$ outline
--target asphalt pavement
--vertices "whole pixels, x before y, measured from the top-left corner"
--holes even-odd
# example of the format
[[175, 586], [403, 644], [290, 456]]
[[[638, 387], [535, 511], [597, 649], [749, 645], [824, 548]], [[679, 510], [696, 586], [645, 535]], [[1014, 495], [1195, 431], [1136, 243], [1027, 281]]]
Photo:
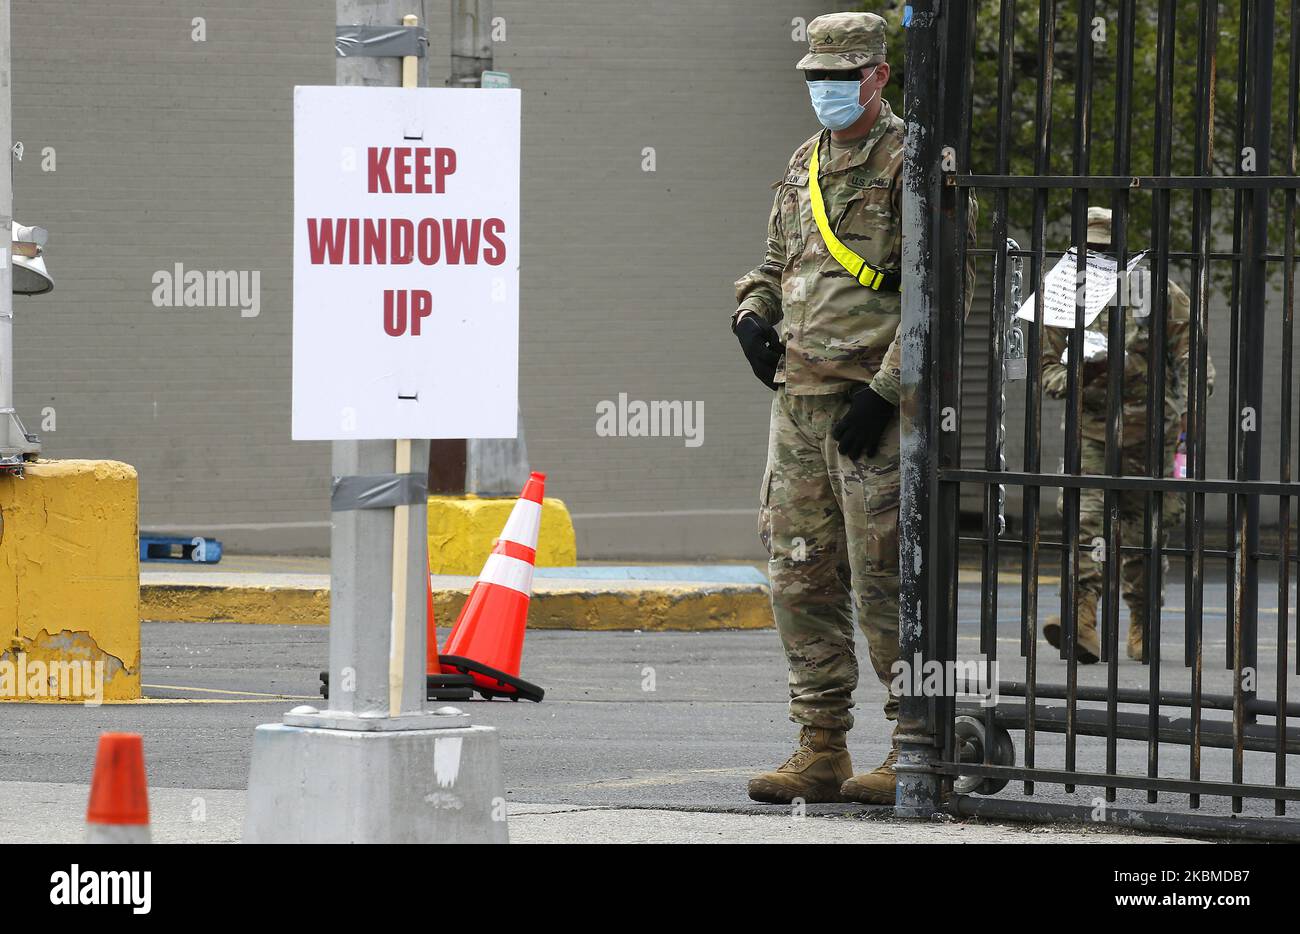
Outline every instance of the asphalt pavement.
[[[499, 728], [508, 799], [521, 820], [516, 839], [528, 839], [527, 825], [543, 840], [558, 814], [577, 815], [561, 823], [576, 838], [609, 836], [600, 823], [610, 811], [627, 810], [628, 840], [655, 834], [633, 811], [762, 817], [750, 827], [762, 838], [762, 826], [789, 827], [785, 810], [751, 803], [744, 794], [748, 775], [778, 765], [792, 749], [796, 729], [786, 718], [785, 666], [775, 631], [679, 633], [532, 631], [527, 636], [522, 674], [548, 691], [542, 704], [476, 701], [465, 704], [475, 723]], [[145, 623], [142, 638], [146, 702], [92, 707], [9, 703], [0, 748], [0, 787], [9, 789], [10, 806], [0, 811], [0, 823], [21, 838], [41, 837], [39, 829], [22, 830], [25, 813], [85, 794], [100, 731], [123, 730], [143, 733], [151, 788], [158, 797], [171, 794], [182, 811], [200, 797], [226, 813], [226, 824], [186, 836], [182, 814], [177, 839], [235, 839], [236, 814], [247, 780], [253, 728], [277, 720], [290, 707], [318, 700], [319, 673], [328, 661], [328, 630], [319, 626]], [[889, 727], [879, 713], [885, 690], [868, 677], [860, 687], [849, 749], [859, 770], [876, 765], [888, 751]], [[1229, 691], [1230, 674], [1222, 668], [1226, 595], [1220, 580], [1207, 586], [1205, 691]], [[1018, 588], [1006, 583], [999, 590], [998, 639], [1002, 679], [1019, 678]], [[1181, 599], [1173, 595], [1162, 641], [1168, 687], [1185, 690], [1189, 673], [1182, 666]], [[960, 653], [972, 657], [978, 650], [978, 581], [962, 584]], [[809, 812], [850, 820], [852, 826], [881, 828], [889, 823], [867, 808], [829, 806]], [[747, 839], [744, 823], [716, 830], [695, 820], [672, 838]], [[1120, 742], [1119, 771], [1145, 775], [1149, 754], [1144, 742]], [[1036, 765], [1051, 768], [1064, 764], [1063, 736], [1039, 733]], [[1166, 743], [1160, 747], [1160, 774], [1187, 776], [1189, 750]], [[1205, 749], [1201, 775], [1210, 780], [1230, 779], [1230, 752]], [[1268, 754], [1247, 753], [1245, 780], [1268, 784], [1273, 778], [1274, 758]], [[1103, 740], [1079, 737], [1079, 768], [1102, 770]], [[1073, 794], [1040, 782], [1036, 797], [1087, 804], [1098, 791], [1081, 787]], [[1039, 681], [1064, 681], [1064, 664], [1041, 642]], [[1121, 686], [1145, 687], [1150, 669], [1123, 658], [1119, 666]], [[1276, 613], [1261, 613], [1260, 661], [1274, 654]], [[1144, 792], [1120, 790], [1118, 806], [1149, 808]], [[1104, 684], [1105, 667], [1080, 668], [1080, 684]], [[1204, 797], [1201, 813], [1227, 814], [1228, 799]], [[1156, 808], [1186, 809], [1185, 796], [1163, 795]], [[1271, 802], [1247, 802], [1247, 814], [1272, 815]], [[1271, 695], [1272, 669], [1261, 663], [1261, 692]], [[1023, 756], [1024, 734], [1014, 733], [1018, 759]], [[1012, 784], [998, 796], [1016, 797], [1020, 786]], [[1045, 604], [1055, 592], [1050, 583], [1042, 591]], [[854, 835], [842, 827], [826, 838]], [[861, 669], [871, 670], [860, 643]], [[661, 828], [686, 819], [664, 817]], [[1300, 688], [1291, 674], [1292, 698]]]

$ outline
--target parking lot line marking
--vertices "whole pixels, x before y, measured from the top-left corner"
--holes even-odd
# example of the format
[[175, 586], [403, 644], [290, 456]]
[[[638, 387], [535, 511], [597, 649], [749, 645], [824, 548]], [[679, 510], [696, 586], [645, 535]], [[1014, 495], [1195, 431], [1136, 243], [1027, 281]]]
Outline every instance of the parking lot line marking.
[[156, 684], [143, 684], [142, 688], [184, 691], [241, 696], [243, 697], [279, 699], [301, 699], [318, 700], [320, 695], [294, 695], [278, 693], [267, 693], [248, 691], [217, 689], [197, 687]]
[[132, 700], [112, 700], [106, 699], [102, 702], [102, 706], [159, 705], [201, 704], [218, 705], [256, 704], [268, 704], [270, 700], [259, 698], [216, 698], [200, 697], [180, 698], [158, 697], [143, 697]]

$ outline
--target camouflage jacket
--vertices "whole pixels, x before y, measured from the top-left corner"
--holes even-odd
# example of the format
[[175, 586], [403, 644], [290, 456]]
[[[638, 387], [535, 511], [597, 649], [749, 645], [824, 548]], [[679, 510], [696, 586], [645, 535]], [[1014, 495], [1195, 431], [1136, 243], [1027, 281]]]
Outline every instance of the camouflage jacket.
[[[1168, 311], [1166, 319], [1166, 383], [1164, 404], [1167, 429], [1166, 440], [1172, 442], [1169, 431], [1174, 431], [1187, 406], [1190, 371], [1190, 301], [1186, 292], [1171, 280], [1168, 284]], [[1127, 313], [1125, 323], [1124, 381], [1122, 422], [1123, 442], [1126, 446], [1145, 443], [1148, 373], [1148, 352], [1151, 317]], [[1082, 393], [1081, 431], [1084, 437], [1104, 442], [1107, 392], [1107, 368], [1105, 359], [1089, 363], [1085, 357]], [[1044, 391], [1056, 398], [1065, 398], [1068, 367], [1060, 362], [1067, 343], [1069, 329], [1044, 326], [1041, 359]], [[1115, 305], [1102, 311], [1085, 330], [1108, 334], [1109, 316]], [[1207, 393], [1213, 390], [1215, 375], [1214, 363], [1207, 355]]]
[[[778, 184], [768, 225], [766, 254], [762, 264], [735, 283], [739, 309], [753, 311], [778, 328], [787, 347], [777, 378], [791, 394], [830, 394], [876, 378], [900, 320], [900, 293], [872, 291], [858, 283], [829, 253], [813, 220], [809, 190], [809, 164], [813, 146], [820, 141], [820, 185], [829, 223], [843, 243], [875, 267], [897, 269], [901, 260], [901, 176], [903, 152], [903, 123], [883, 101], [879, 117], [868, 134], [853, 146], [831, 150], [829, 132], [822, 132], [800, 146], [791, 159], [785, 176]], [[897, 403], [898, 381], [884, 374], [876, 388], [887, 400]]]
[[[812, 147], [819, 142], [820, 184], [829, 224], [844, 244], [877, 269], [898, 269], [901, 261], [901, 213], [904, 124], [885, 101], [871, 131], [860, 141], [832, 149], [828, 131], [809, 139], [794, 152], [784, 178], [774, 184], [776, 192], [768, 224], [766, 253], [763, 263], [735, 283], [739, 312], [752, 311], [779, 329], [787, 350], [776, 376], [790, 394], [817, 395], [843, 391], [856, 384], [867, 383], [886, 400], [898, 405], [901, 353], [898, 337], [901, 309], [900, 292], [873, 291], [859, 284], [828, 252], [812, 214], [808, 178]], [[971, 197], [970, 238], [972, 243], [977, 205]], [[973, 277], [973, 256], [968, 256], [968, 285]]]

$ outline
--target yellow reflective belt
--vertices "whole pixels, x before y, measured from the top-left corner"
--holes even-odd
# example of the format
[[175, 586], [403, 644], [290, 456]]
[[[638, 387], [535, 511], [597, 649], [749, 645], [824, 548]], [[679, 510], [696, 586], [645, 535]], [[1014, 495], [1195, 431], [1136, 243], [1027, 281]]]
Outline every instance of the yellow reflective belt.
[[812, 150], [809, 166], [809, 189], [813, 216], [819, 231], [830, 253], [843, 268], [856, 278], [859, 283], [874, 290], [878, 290], [885, 281], [885, 273], [869, 264], [839, 240], [831, 229], [826, 213], [818, 179], [819, 169], [819, 149], [820, 139]]

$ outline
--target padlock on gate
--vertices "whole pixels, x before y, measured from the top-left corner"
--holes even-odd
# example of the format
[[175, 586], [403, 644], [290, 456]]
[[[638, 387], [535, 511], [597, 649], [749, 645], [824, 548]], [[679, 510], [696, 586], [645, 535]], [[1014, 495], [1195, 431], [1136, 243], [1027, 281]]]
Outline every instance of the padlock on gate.
[[1027, 376], [1027, 362], [1026, 358], [1023, 333], [1018, 326], [1012, 326], [1007, 333], [1007, 344], [1003, 362], [1006, 381], [1024, 380]]

